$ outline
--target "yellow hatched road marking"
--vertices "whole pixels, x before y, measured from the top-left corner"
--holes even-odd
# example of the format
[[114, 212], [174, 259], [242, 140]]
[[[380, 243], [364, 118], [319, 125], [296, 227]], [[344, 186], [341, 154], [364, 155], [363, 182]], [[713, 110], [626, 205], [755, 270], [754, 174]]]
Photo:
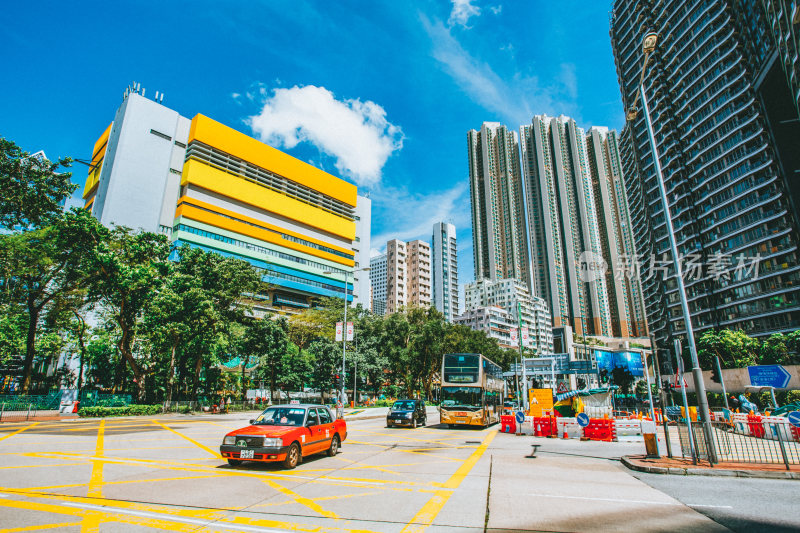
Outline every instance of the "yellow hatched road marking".
[[82, 462], [57, 463], [55, 464], [44, 464], [24, 465], [6, 466], [0, 467], [0, 470], [14, 469], [25, 468], [49, 468], [53, 467], [76, 466], [83, 466], [89, 464], [87, 460]]
[[[421, 533], [431, 524], [452, 495], [452, 491], [438, 490], [404, 528], [400, 533]], [[442, 484], [442, 488], [449, 488], [454, 489], [458, 487], [463, 480], [469, 473], [483, 454], [498, 432], [495, 430], [488, 435], [477, 449], [472, 454], [456, 471], [446, 483]]]
[[153, 419], [152, 423], [156, 424], [190, 442], [196, 446], [208, 452], [218, 459], [224, 459], [219, 453], [189, 437], [173, 429], [162, 423], [157, 420]]
[[[103, 474], [104, 462], [102, 461], [94, 461], [92, 465], [92, 470], [87, 495], [91, 497], [102, 497]], [[95, 453], [95, 458], [102, 458], [104, 455], [104, 435], [105, 425], [103, 420], [99, 425], [98, 429]]]
[[40, 422], [36, 422], [28, 426], [22, 428], [2, 437], [0, 437], [0, 441], [2, 441], [16, 435], [36, 426], [40, 424]]
[[312, 500], [302, 496], [287, 488], [269, 479], [265, 479], [264, 482], [277, 491], [291, 498], [296, 502], [308, 508], [324, 517], [338, 520], [339, 516], [333, 512], [325, 510], [318, 504]]
[[[192, 479], [203, 479], [221, 477], [226, 477], [222, 474], [207, 474], [209, 475], [183, 476], [168, 478], [142, 479], [115, 481], [104, 481], [103, 486], [140, 483], [145, 483], [167, 481], [172, 481]], [[33, 493], [41, 491], [47, 491], [59, 489], [72, 488], [84, 486], [87, 485], [84, 483], [78, 483], [74, 484], [69, 484], [49, 486], [30, 487], [23, 489], [18, 489]]]
[[82, 517], [93, 527], [101, 522], [114, 522], [188, 533], [198, 531], [198, 526], [204, 531], [225, 529], [237, 531], [258, 532], [267, 528], [318, 533], [329, 532], [374, 533], [368, 530], [355, 530], [337, 527], [328, 527], [311, 524], [301, 524], [268, 519], [245, 517], [230, 517], [227, 512], [174, 508], [163, 506], [62, 495], [38, 495], [39, 498], [54, 500], [59, 503], [48, 503], [0, 499], [0, 507], [23, 509]]
[[57, 523], [23, 527], [7, 529], [0, 530], [0, 533], [8, 533], [25, 532], [32, 531], [51, 530], [64, 527], [71, 527], [80, 526], [82, 522], [71, 522], [67, 523]]

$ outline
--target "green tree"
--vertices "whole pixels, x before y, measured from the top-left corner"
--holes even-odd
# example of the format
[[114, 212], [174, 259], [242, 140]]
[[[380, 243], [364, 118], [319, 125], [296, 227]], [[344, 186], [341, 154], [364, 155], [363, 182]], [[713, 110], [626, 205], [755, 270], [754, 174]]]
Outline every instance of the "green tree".
[[70, 181], [71, 176], [69, 172], [58, 172], [59, 167], [69, 167], [72, 160], [67, 158], [52, 162], [42, 158], [34, 157], [23, 151], [12, 141], [0, 137], [0, 227], [8, 228], [33, 226], [38, 227], [52, 223], [57, 219], [62, 211], [62, 203], [78, 187]]
[[443, 340], [448, 326], [442, 314], [433, 307], [426, 308], [415, 308], [410, 310], [408, 319], [412, 329], [408, 351], [412, 382], [414, 386], [419, 385], [428, 400], [433, 399], [432, 388], [434, 376], [441, 368], [442, 358]]
[[713, 330], [706, 331], [697, 342], [698, 359], [702, 369], [712, 369], [715, 355], [720, 358], [720, 364], [722, 368], [738, 368], [756, 365], [758, 360], [759, 342], [742, 331], [726, 329], [718, 332]]
[[55, 299], [64, 297], [71, 292], [82, 289], [89, 282], [91, 269], [87, 260], [91, 257], [96, 246], [105, 241], [107, 231], [86, 210], [75, 209], [65, 214], [52, 225], [37, 230], [14, 234], [0, 235], [0, 262], [4, 269], [5, 296], [19, 304], [27, 315], [24, 370], [22, 392], [27, 393], [30, 387], [32, 366], [36, 357], [36, 338], [44, 311]]
[[24, 353], [25, 346], [26, 316], [18, 306], [9, 304], [0, 304], [0, 364], [4, 364], [10, 357]]
[[110, 239], [99, 242], [89, 257], [90, 270], [93, 274], [90, 293], [108, 312], [119, 330], [118, 350], [133, 374], [133, 379], [138, 399], [143, 402], [146, 393], [145, 375], [153, 369], [145, 357], [138, 358], [134, 350], [142, 323], [144, 310], [149, 307], [163, 285], [165, 276], [169, 270], [168, 259], [170, 252], [170, 244], [165, 236], [147, 232], [136, 232], [124, 227], [116, 227], [110, 233]]
[[311, 378], [313, 387], [321, 392], [323, 402], [326, 402], [327, 395], [333, 387], [333, 375], [341, 372], [341, 346], [332, 340], [325, 338], [321, 338], [312, 342], [308, 348], [308, 352], [314, 356], [313, 369], [311, 374]]
[[289, 344], [288, 347], [281, 360], [280, 366], [281, 370], [280, 374], [276, 379], [276, 384], [289, 390], [296, 390], [301, 391], [306, 384], [310, 382], [309, 378], [313, 369], [313, 356], [307, 352], [299, 350], [299, 348], [293, 344]]
[[196, 397], [201, 373], [205, 363], [210, 363], [212, 359], [224, 358], [224, 353], [232, 354], [226, 343], [230, 338], [229, 326], [243, 323], [245, 315], [251, 310], [253, 300], [267, 289], [261, 284], [259, 272], [249, 262], [186, 246], [182, 246], [178, 251], [179, 261], [174, 272], [196, 280], [198, 289], [205, 295], [204, 313], [185, 313], [184, 317], [195, 325], [190, 328], [191, 332], [191, 350], [186, 351], [185, 363], [193, 365], [192, 384], [192, 395]]
[[[278, 379], [282, 373], [284, 359], [287, 353], [288, 345], [288, 323], [284, 317], [273, 319], [269, 316], [261, 319], [251, 319], [246, 324], [246, 331], [242, 342], [243, 368], [248, 364], [250, 357], [258, 358], [259, 364], [262, 374], [268, 380], [270, 387], [270, 399], [273, 395]], [[242, 390], [243, 399], [247, 390]]]

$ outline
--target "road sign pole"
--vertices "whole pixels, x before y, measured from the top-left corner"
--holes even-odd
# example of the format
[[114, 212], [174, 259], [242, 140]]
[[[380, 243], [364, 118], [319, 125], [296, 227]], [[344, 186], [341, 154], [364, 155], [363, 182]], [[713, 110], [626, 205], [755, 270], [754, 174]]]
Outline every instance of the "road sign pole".
[[682, 358], [682, 350], [679, 338], [674, 340], [675, 351], [677, 362], [678, 373], [680, 381], [679, 380], [687, 425], [689, 443], [692, 456], [693, 464], [697, 464], [698, 459], [696, 450], [694, 445], [693, 432], [687, 396], [686, 393], [686, 385], [684, 375], [684, 366]]
[[723, 376], [721, 370], [721, 368], [718, 356], [715, 356], [715, 363], [718, 377], [719, 377], [726, 409], [730, 410], [726, 389]]
[[518, 336], [519, 342], [519, 347], [520, 363], [522, 366], [521, 372], [522, 378], [522, 403], [526, 411], [528, 410], [527, 385], [527, 379], [525, 365], [523, 356], [522, 335], [522, 324], [521, 303], [517, 300], [517, 308], [519, 332]]

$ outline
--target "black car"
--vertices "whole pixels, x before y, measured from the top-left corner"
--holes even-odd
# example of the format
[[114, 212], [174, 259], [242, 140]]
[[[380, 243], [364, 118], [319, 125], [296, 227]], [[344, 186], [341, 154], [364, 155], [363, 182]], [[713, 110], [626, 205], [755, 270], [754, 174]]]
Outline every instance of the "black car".
[[418, 424], [423, 426], [427, 424], [426, 408], [424, 400], [419, 400], [408, 399], [404, 400], [398, 400], [391, 406], [387, 415], [386, 423], [387, 427], [392, 427], [395, 425], [407, 425], [416, 428]]

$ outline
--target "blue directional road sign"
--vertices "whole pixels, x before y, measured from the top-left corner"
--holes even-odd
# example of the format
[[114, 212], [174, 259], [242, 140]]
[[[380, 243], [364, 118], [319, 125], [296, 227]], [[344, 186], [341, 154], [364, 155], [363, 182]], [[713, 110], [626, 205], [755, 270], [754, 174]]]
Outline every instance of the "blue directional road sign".
[[795, 427], [800, 427], [800, 411], [795, 411], [788, 413], [788, 415], [787, 415], [789, 423]]
[[516, 421], [520, 424], [524, 423], [525, 415], [523, 411], [517, 411], [516, 415], [515, 416]]
[[577, 422], [580, 427], [586, 427], [589, 425], [590, 421], [589, 416], [584, 413], [581, 413], [577, 415]]
[[760, 365], [758, 366], [749, 366], [748, 369], [751, 385], [756, 386], [770, 386], [776, 388], [786, 388], [792, 375], [781, 365]]

